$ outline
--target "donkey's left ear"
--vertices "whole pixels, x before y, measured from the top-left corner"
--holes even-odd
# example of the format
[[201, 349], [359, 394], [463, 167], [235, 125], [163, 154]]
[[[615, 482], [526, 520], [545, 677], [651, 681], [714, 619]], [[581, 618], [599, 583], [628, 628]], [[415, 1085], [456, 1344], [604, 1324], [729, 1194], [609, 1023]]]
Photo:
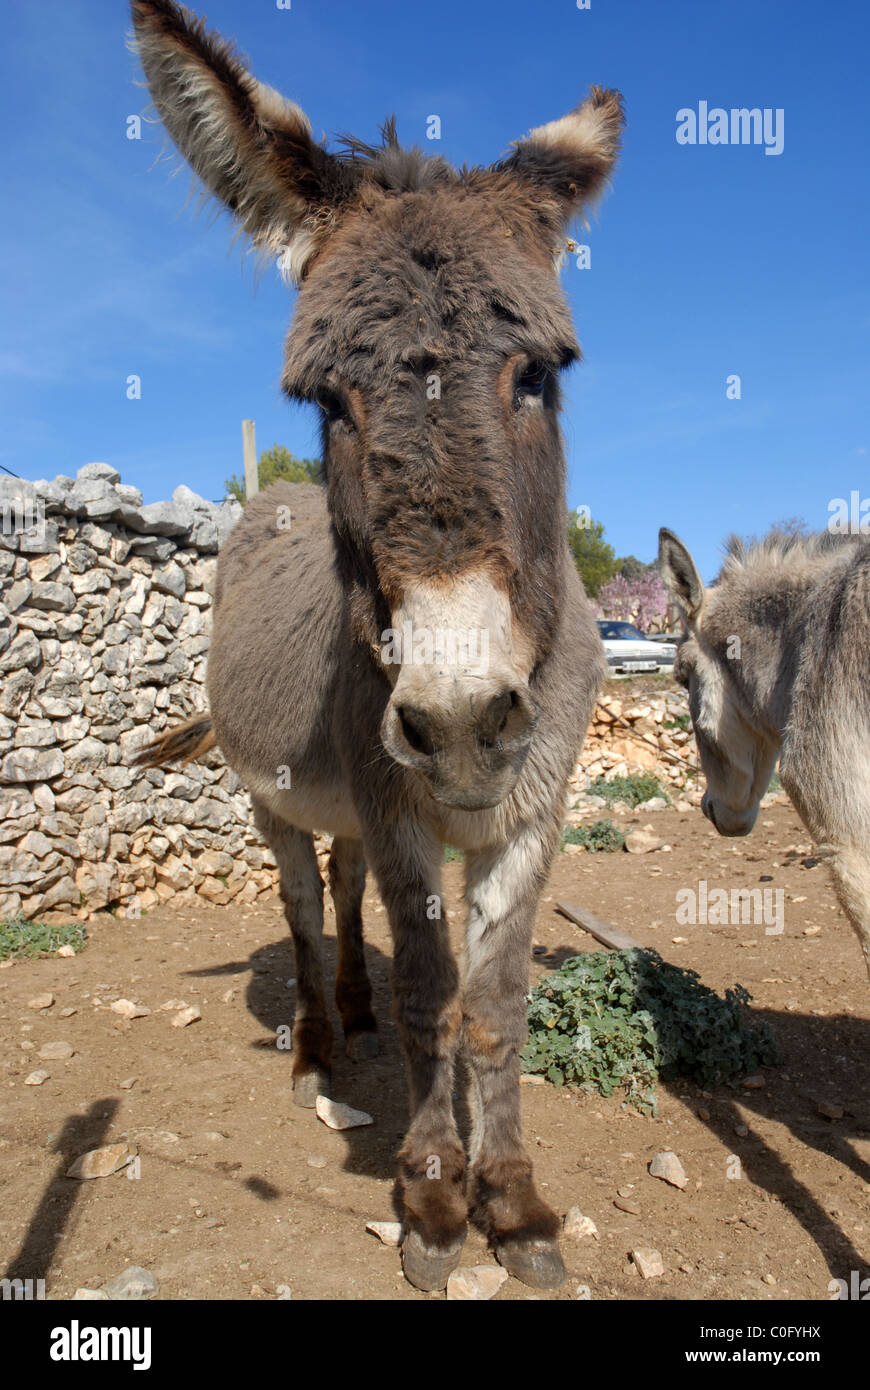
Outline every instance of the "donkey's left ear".
[[619, 151], [624, 120], [623, 101], [618, 91], [593, 86], [582, 104], [559, 119], [532, 130], [527, 137], [515, 143], [513, 154], [499, 166], [534, 182], [556, 200], [560, 208], [563, 228], [602, 191], [613, 168]]
[[173, 140], [206, 188], [234, 214], [240, 225], [258, 247], [282, 256], [282, 268], [298, 279], [316, 246], [316, 237], [325, 220], [323, 213], [340, 199], [353, 175], [312, 138], [310, 124], [302, 109], [250, 75], [228, 42], [205, 29], [204, 22], [171, 0], [132, 0], [133, 38], [156, 109]]
[[705, 589], [690, 552], [680, 539], [668, 529], [662, 528], [659, 533], [659, 545], [658, 564], [661, 577], [667, 589], [678, 605], [686, 621], [690, 626], [696, 623], [704, 603]]

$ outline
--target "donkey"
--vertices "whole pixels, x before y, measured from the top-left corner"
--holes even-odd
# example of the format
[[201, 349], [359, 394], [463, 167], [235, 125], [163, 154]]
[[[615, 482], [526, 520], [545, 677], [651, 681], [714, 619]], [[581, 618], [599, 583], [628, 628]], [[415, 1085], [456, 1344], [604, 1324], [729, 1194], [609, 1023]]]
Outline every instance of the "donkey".
[[[444, 159], [401, 148], [389, 121], [379, 148], [348, 138], [336, 154], [314, 141], [302, 110], [250, 76], [230, 46], [169, 0], [133, 0], [134, 40], [159, 117], [207, 190], [233, 212], [243, 230], [300, 284], [281, 377], [284, 393], [321, 409], [324, 486], [277, 484], [251, 499], [219, 558], [208, 679], [209, 712], [170, 732], [147, 757], [190, 756], [216, 743], [250, 790], [258, 826], [274, 851], [297, 962], [297, 1005], [292, 1037], [294, 1100], [307, 1107], [330, 1086], [332, 1039], [322, 968], [322, 888], [311, 831], [331, 832], [330, 880], [339, 938], [336, 1001], [351, 1058], [371, 1056], [378, 1046], [362, 947], [361, 905], [367, 865], [375, 875], [392, 933], [394, 1005], [409, 1076], [411, 1122], [400, 1155], [404, 1273], [418, 1289], [442, 1289], [460, 1257], [470, 1209], [482, 1221], [501, 1264], [533, 1287], [556, 1287], [565, 1279], [555, 1214], [538, 1195], [521, 1134], [519, 1080], [533, 917], [559, 838], [567, 784], [605, 669], [600, 639], [566, 543], [565, 468], [558, 420], [559, 372], [580, 355], [555, 268], [570, 220], [603, 188], [617, 155], [623, 118], [620, 94], [597, 88], [570, 114], [534, 130], [493, 167], [454, 170]], [[450, 947], [439, 891], [443, 843], [466, 850], [467, 937], [462, 981]], [[473, 1121], [467, 1161], [453, 1114], [454, 1071], [460, 1054], [470, 1072]]]
[[870, 735], [870, 690], [866, 658], [870, 636], [870, 542], [859, 536], [774, 534], [750, 548], [733, 539], [716, 585], [707, 593], [688, 549], [670, 530], [659, 531], [659, 565], [665, 583], [682, 614], [686, 628], [673, 671], [688, 691], [694, 731], [707, 784], [701, 809], [722, 836], [748, 835], [779, 756], [781, 781], [830, 870], [838, 900], [856, 932], [870, 972], [870, 785], [861, 771]]

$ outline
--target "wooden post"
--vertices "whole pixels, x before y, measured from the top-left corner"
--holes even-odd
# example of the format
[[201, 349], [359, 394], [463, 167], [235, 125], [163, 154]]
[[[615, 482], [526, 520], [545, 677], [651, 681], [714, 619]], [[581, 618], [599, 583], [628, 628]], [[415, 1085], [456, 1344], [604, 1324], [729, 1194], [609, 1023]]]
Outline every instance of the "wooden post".
[[255, 422], [251, 420], [242, 420], [244, 470], [246, 499], [250, 499], [259, 492], [258, 466], [256, 444]]

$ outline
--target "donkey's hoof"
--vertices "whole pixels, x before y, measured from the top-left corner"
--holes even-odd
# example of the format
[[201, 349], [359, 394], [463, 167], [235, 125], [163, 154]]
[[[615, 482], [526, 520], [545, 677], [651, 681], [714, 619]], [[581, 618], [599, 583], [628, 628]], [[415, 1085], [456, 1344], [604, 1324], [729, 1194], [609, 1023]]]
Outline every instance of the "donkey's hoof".
[[500, 1263], [512, 1275], [532, 1288], [557, 1288], [566, 1280], [567, 1274], [557, 1242], [553, 1240], [499, 1241], [495, 1246], [495, 1254]]
[[331, 1080], [330, 1074], [324, 1070], [318, 1069], [302, 1074], [294, 1079], [292, 1102], [296, 1105], [303, 1108], [314, 1108], [318, 1095], [329, 1095]]
[[445, 1289], [450, 1275], [459, 1263], [465, 1239], [465, 1233], [447, 1247], [427, 1245], [417, 1231], [411, 1230], [406, 1237], [402, 1250], [404, 1278], [416, 1288], [423, 1291], [440, 1291]]
[[377, 1033], [369, 1030], [353, 1032], [348, 1035], [346, 1041], [346, 1054], [354, 1062], [366, 1061], [379, 1056], [379, 1043]]

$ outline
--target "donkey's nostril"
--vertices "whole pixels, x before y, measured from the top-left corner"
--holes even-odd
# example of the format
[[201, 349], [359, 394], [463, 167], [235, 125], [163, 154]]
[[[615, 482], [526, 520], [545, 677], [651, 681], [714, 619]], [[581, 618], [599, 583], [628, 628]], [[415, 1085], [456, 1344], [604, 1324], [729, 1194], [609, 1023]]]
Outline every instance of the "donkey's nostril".
[[397, 711], [399, 720], [404, 738], [413, 751], [427, 757], [432, 757], [435, 750], [431, 720], [425, 711], [409, 706], [402, 706]]
[[507, 688], [495, 695], [480, 715], [477, 722], [477, 737], [480, 744], [486, 750], [501, 748], [503, 740], [515, 738], [523, 734], [530, 728], [531, 722], [526, 704], [516, 689]]

